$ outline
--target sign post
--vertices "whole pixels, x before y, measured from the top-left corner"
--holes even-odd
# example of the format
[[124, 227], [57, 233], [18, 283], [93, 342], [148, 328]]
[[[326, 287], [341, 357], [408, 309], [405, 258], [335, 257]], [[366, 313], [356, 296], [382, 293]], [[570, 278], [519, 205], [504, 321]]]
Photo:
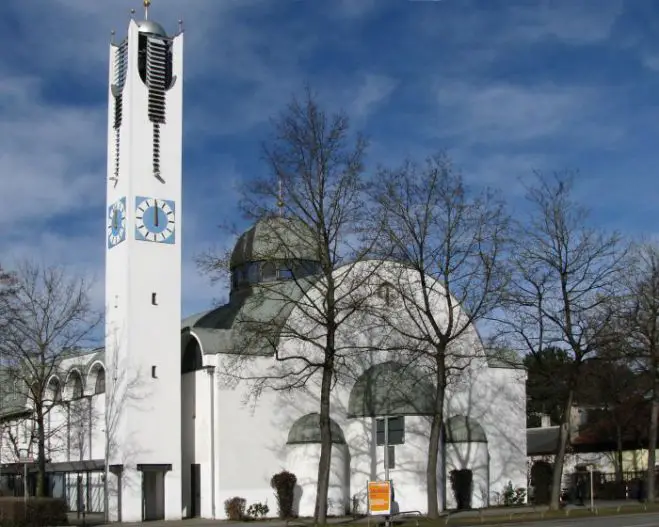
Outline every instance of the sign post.
[[389, 516], [391, 513], [391, 485], [389, 481], [372, 481], [368, 483], [368, 511], [369, 515], [380, 515]]

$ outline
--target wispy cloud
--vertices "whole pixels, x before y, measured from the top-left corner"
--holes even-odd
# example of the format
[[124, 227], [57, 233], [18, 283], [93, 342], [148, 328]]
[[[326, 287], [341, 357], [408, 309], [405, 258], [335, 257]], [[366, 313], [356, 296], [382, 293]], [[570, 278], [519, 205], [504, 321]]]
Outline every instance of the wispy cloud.
[[[619, 0], [585, 1], [577, 0], [445, 0], [437, 2], [410, 2], [395, 0], [339, 0], [328, 2], [305, 0], [157, 0], [151, 12], [172, 33], [182, 17], [185, 29], [184, 215], [184, 313], [201, 309], [224, 294], [196, 272], [193, 255], [211, 246], [228, 247], [234, 240], [217, 225], [229, 223], [245, 226], [237, 210], [237, 186], [268, 170], [260, 155], [269, 119], [308, 83], [331, 109], [345, 108], [355, 126], [371, 138], [369, 164], [396, 164], [409, 155], [418, 158], [443, 149], [453, 156], [471, 183], [499, 186], [514, 201], [520, 193], [515, 182], [533, 169], [579, 168], [584, 187], [598, 195], [593, 204], [611, 222], [635, 232], [654, 222], [659, 182], [654, 176], [659, 115], [659, 33], [653, 29], [653, 10]], [[0, 249], [3, 263], [18, 254], [71, 265], [97, 276], [103, 275], [108, 46], [112, 28], [123, 39], [133, 6], [140, 18], [140, 1], [38, 0], [4, 0], [0, 45], [12, 52], [0, 54]]]

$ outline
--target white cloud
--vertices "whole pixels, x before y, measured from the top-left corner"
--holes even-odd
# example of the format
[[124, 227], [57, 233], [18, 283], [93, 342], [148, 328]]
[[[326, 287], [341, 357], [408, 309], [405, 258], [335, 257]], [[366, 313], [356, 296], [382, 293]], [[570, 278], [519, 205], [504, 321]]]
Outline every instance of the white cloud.
[[[495, 84], [477, 84], [455, 81], [441, 84], [437, 91], [440, 117], [444, 125], [437, 135], [459, 137], [466, 143], [509, 144], [552, 137], [570, 138], [578, 135], [580, 140], [591, 142], [599, 138], [609, 141], [618, 137], [617, 125], [610, 121], [606, 122], [606, 116], [601, 114], [604, 88], [600, 90], [579, 87], [548, 85], [537, 85], [523, 86], [503, 83]], [[605, 120], [594, 127], [587, 121], [594, 116]]]
[[74, 212], [87, 209], [101, 202], [104, 196], [105, 118], [98, 112], [81, 107], [47, 104], [41, 94], [42, 82], [37, 78], [5, 76], [0, 86], [0, 98], [5, 102], [0, 121], [0, 171], [3, 183], [3, 190], [0, 194], [0, 228], [6, 228], [10, 223], [23, 221], [44, 220], [65, 212]]
[[596, 8], [592, 2], [580, 2], [576, 1], [558, 2], [550, 0], [544, 0], [523, 7], [518, 5], [510, 6], [507, 11], [510, 16], [510, 23], [501, 34], [512, 40], [523, 41], [534, 41], [546, 38], [554, 38], [574, 45], [590, 44], [602, 41], [609, 38], [615, 23], [622, 12], [624, 6], [621, 0], [610, 0], [606, 2], [599, 2]]

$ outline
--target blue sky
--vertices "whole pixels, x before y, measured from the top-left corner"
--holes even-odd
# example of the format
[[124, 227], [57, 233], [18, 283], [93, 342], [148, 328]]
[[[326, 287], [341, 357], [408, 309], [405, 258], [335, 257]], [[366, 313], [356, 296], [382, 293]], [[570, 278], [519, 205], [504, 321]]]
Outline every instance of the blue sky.
[[[580, 0], [154, 0], [150, 15], [173, 33], [180, 17], [185, 23], [184, 194], [184, 314], [199, 311], [224, 295], [220, 286], [212, 289], [194, 267], [194, 255], [213, 246], [223, 247], [234, 243], [217, 225], [234, 221], [243, 226], [236, 210], [236, 184], [268, 169], [260, 157], [260, 143], [268, 134], [268, 120], [309, 82], [329, 109], [343, 108], [351, 115], [353, 126], [371, 138], [368, 165], [399, 163], [406, 155], [419, 158], [439, 150], [448, 151], [471, 184], [499, 187], [515, 207], [521, 196], [521, 182], [535, 170], [578, 169], [578, 193], [592, 206], [595, 222], [630, 235], [654, 236], [659, 192], [659, 3], [648, 1]], [[141, 15], [140, 0], [3, 0], [0, 9], [0, 221], [0, 261], [6, 265], [23, 256], [64, 265], [95, 278], [94, 298], [99, 308], [103, 302], [104, 223], [108, 45], [112, 28], [123, 39], [132, 7]]]

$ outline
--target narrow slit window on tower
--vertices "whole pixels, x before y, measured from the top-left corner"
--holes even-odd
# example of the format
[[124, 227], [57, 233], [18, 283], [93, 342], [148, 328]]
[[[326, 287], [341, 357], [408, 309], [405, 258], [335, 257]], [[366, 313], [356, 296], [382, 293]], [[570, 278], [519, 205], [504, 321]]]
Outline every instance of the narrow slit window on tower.
[[152, 291], [151, 297], [151, 301], [152, 305], [157, 306], [157, 293], [153, 292]]

